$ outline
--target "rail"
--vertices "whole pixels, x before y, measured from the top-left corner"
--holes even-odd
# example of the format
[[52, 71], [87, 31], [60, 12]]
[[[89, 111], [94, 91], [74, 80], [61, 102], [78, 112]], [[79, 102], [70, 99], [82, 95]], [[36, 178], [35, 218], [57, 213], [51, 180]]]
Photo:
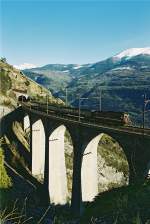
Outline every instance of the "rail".
[[150, 137], [150, 129], [147, 128], [145, 129], [139, 127], [129, 126], [121, 126], [117, 127], [111, 126], [112, 127], [105, 125], [97, 124], [97, 122], [93, 120], [91, 122], [90, 120], [85, 122], [84, 120], [80, 121], [78, 120], [78, 116], [74, 117], [67, 117], [67, 114], [65, 115], [60, 114], [59, 116], [54, 113], [56, 112], [51, 113], [49, 110], [47, 114], [47, 111], [41, 111], [34, 108], [33, 110], [32, 105], [30, 105], [26, 103], [21, 103], [22, 107], [30, 111], [39, 115], [50, 117], [57, 120], [69, 122], [85, 126], [92, 127], [101, 128], [105, 130], [109, 130], [116, 131], [133, 134], [148, 136]]

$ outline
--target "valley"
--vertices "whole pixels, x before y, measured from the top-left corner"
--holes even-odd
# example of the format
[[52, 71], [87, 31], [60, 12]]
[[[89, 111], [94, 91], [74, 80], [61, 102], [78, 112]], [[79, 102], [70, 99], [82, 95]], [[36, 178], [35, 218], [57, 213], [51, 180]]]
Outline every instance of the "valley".
[[[27, 76], [48, 89], [52, 92], [54, 96], [58, 97], [65, 101], [67, 96], [68, 104], [78, 107], [79, 101], [79, 96], [88, 99], [82, 100], [81, 108], [99, 109], [99, 99], [93, 99], [93, 97], [101, 97], [101, 109], [104, 111], [124, 111], [129, 113], [133, 121], [133, 125], [138, 126], [142, 126], [142, 120], [143, 106], [144, 100], [142, 95], [146, 94], [148, 99], [150, 95], [150, 57], [149, 48], [142, 49], [138, 48], [136, 49], [129, 49], [119, 54], [102, 61], [96, 63], [81, 65], [71, 64], [67, 65], [59, 64], [50, 64], [39, 68], [27, 69], [23, 71]], [[150, 121], [149, 111], [145, 113], [146, 126], [149, 127]], [[145, 108], [146, 112], [150, 109], [149, 105]]]
[[[149, 193], [149, 182], [142, 183], [138, 185], [128, 186], [129, 180], [129, 169], [127, 160], [122, 148], [115, 139], [108, 135], [104, 134], [98, 144], [97, 152], [98, 174], [98, 195], [94, 201], [90, 203], [85, 203], [81, 220], [79, 217], [73, 218], [68, 207], [59, 207], [51, 205], [46, 215], [44, 215], [47, 208], [44, 197], [39, 197], [39, 193], [43, 195], [43, 179], [39, 176], [33, 176], [31, 170], [30, 140], [31, 134], [30, 129], [24, 130], [23, 126], [21, 121], [11, 122], [11, 114], [15, 116], [14, 112], [18, 107], [18, 94], [25, 94], [35, 100], [41, 102], [50, 103], [64, 105], [66, 89], [67, 87], [67, 100], [70, 105], [78, 107], [78, 96], [88, 98], [87, 102], [82, 102], [81, 108], [99, 109], [99, 101], [91, 99], [101, 94], [101, 109], [104, 111], [125, 111], [129, 113], [133, 120], [135, 126], [142, 126], [142, 118], [143, 92], [150, 96], [150, 81], [149, 56], [137, 56], [126, 62], [123, 61], [115, 62], [111, 59], [91, 65], [87, 64], [82, 66], [76, 65], [48, 65], [43, 68], [35, 68], [21, 72], [5, 62], [1, 61], [0, 66], [1, 70], [0, 74], [3, 82], [3, 87], [1, 90], [1, 115], [3, 126], [1, 134], [1, 147], [0, 151], [1, 161], [0, 167], [2, 171], [2, 176], [0, 184], [0, 199], [4, 209], [7, 203], [9, 212], [15, 205], [19, 215], [19, 209], [25, 202], [28, 209], [24, 210], [26, 219], [33, 217], [28, 223], [35, 224], [43, 217], [44, 224], [52, 221], [60, 223], [74, 223], [74, 219], [78, 223], [98, 223], [104, 219], [96, 217], [102, 217], [106, 215], [105, 222], [109, 224], [118, 219], [122, 224], [122, 217], [126, 214], [125, 220], [129, 220], [129, 207], [135, 205], [135, 200], [129, 201], [127, 197], [135, 197], [135, 191], [138, 196], [138, 188], [142, 196], [143, 204], [147, 210], [147, 214], [142, 211], [138, 215], [146, 220], [149, 218], [147, 206], [149, 205], [145, 198], [145, 194]], [[68, 191], [68, 206], [70, 206], [71, 199], [73, 168], [73, 145], [70, 133], [66, 130], [64, 138], [65, 160]], [[116, 207], [107, 205], [104, 202], [110, 203], [110, 199], [118, 205], [120, 219], [117, 215]], [[130, 216], [130, 220], [134, 220], [138, 214], [136, 208]], [[149, 127], [149, 116], [145, 115], [145, 121], [146, 127]], [[140, 62], [137, 70], [137, 57]], [[102, 205], [105, 209], [98, 212]], [[116, 191], [121, 193], [116, 198]], [[24, 218], [21, 218], [22, 222], [26, 222]], [[16, 205], [12, 204], [17, 199]], [[129, 70], [129, 66], [135, 68]], [[127, 211], [126, 204], [128, 205]]]

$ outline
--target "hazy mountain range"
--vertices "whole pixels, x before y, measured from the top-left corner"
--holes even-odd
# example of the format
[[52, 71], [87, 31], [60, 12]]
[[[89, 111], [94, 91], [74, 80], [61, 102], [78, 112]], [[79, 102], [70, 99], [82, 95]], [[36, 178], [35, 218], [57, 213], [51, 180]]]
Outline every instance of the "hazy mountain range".
[[[120, 53], [105, 60], [96, 63], [79, 65], [75, 64], [50, 64], [40, 67], [23, 70], [26, 75], [32, 79], [50, 90], [55, 96], [59, 96], [60, 98], [65, 99], [65, 89], [67, 86], [67, 96], [69, 103], [73, 104], [77, 106], [78, 104], [78, 97], [88, 97], [89, 99], [82, 101], [82, 106], [92, 108], [98, 108], [99, 99], [94, 99], [91, 97], [99, 96], [101, 90], [102, 100], [102, 110], [113, 110], [118, 111], [118, 110], [130, 112], [131, 116], [133, 116], [135, 124], [141, 124], [143, 101], [143, 95], [145, 92], [150, 99], [150, 47], [146, 48], [136, 48], [128, 49]], [[150, 112], [145, 113], [147, 125], [149, 121]], [[150, 108], [147, 104], [147, 110]]]

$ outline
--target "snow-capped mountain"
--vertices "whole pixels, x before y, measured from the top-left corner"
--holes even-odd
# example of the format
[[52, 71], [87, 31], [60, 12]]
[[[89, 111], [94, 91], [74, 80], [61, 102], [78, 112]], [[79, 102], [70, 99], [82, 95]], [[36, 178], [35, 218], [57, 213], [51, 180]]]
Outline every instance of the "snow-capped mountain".
[[[140, 83], [145, 83], [149, 84], [150, 76], [150, 47], [146, 47], [144, 48], [134, 48], [128, 49], [105, 60], [95, 63], [81, 65], [75, 64], [50, 64], [40, 67], [24, 70], [24, 71], [29, 77], [51, 89], [53, 93], [58, 92], [62, 87], [69, 86], [74, 86], [80, 85], [80, 79], [82, 83], [83, 82], [91, 80], [92, 85], [91, 86], [96, 84], [96, 80], [99, 79], [99, 84], [108, 85], [113, 82], [114, 78], [116, 84], [122, 82], [123, 85], [128, 85], [127, 80], [132, 79], [130, 78], [134, 76], [138, 77], [134, 80], [135, 84]], [[145, 73], [145, 79], [141, 78], [141, 82], [140, 79]], [[105, 79], [105, 83], [101, 80]], [[87, 91], [84, 89], [83, 87], [83, 91]], [[111, 73], [111, 78], [109, 77]]]
[[27, 69], [36, 68], [37, 66], [33, 64], [28, 63], [24, 63], [19, 65], [14, 65], [15, 68], [21, 70]]
[[114, 56], [114, 58], [118, 58], [121, 59], [127, 57], [125, 58], [129, 58], [140, 55], [150, 55], [150, 47], [147, 47], [143, 48], [134, 48], [128, 49], [124, 51], [123, 51], [120, 53]]

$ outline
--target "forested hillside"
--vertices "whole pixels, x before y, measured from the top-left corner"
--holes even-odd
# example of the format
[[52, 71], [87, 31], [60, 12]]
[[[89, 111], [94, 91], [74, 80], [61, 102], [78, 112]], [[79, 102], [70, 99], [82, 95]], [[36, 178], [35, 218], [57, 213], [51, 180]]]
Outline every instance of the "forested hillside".
[[[82, 108], [99, 109], [99, 99], [95, 100], [91, 97], [99, 97], [101, 94], [102, 110], [124, 111], [129, 112], [131, 116], [133, 121], [133, 125], [143, 126], [142, 125], [143, 102], [144, 103], [143, 95], [146, 94], [148, 99], [150, 96], [150, 55], [148, 50], [143, 48], [142, 50], [130, 49], [117, 55], [107, 59], [106, 60], [91, 64], [79, 65], [72, 64], [70, 65], [51, 64], [38, 68], [29, 69], [24, 71], [27, 76], [39, 83], [47, 88], [52, 91], [55, 96], [58, 96], [64, 100], [66, 93], [67, 88], [67, 98], [69, 103], [75, 106], [78, 106], [78, 101], [79, 96], [88, 98], [88, 100], [83, 100], [81, 104]], [[149, 112], [145, 112], [146, 127], [148, 127], [150, 123], [150, 117]], [[145, 111], [148, 111], [150, 108], [150, 104], [145, 107]]]

